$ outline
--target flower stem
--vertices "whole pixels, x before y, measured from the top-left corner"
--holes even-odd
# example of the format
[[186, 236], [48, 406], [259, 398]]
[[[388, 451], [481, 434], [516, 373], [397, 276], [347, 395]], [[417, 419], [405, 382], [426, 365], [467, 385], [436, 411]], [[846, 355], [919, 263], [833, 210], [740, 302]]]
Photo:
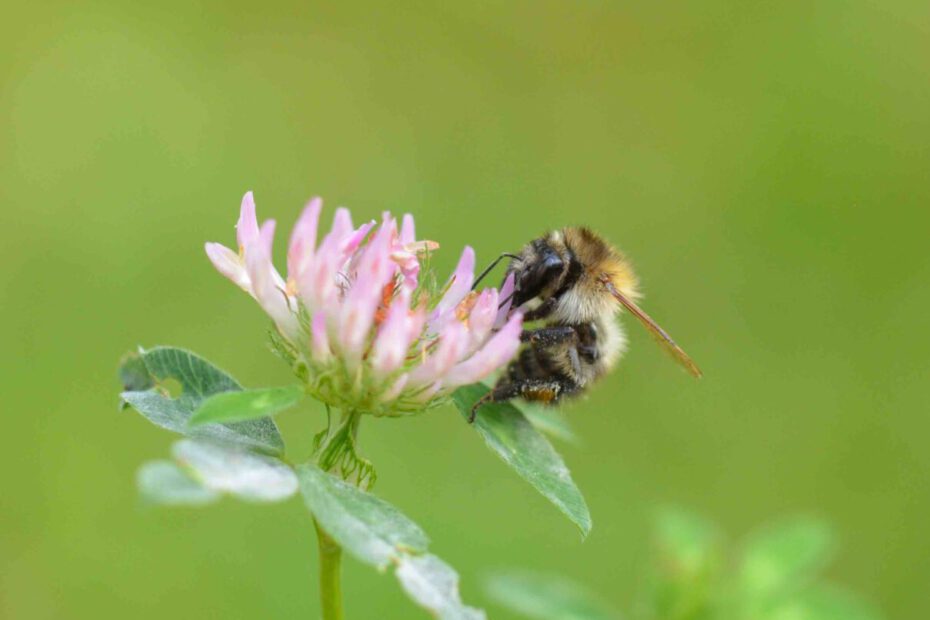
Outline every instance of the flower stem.
[[[361, 413], [356, 411], [344, 411], [336, 423], [328, 414], [328, 424], [326, 429], [315, 437], [313, 460], [318, 467], [354, 485], [364, 489], [374, 484], [375, 474], [372, 465], [356, 453], [356, 442]], [[342, 549], [339, 544], [324, 531], [315, 519], [314, 524], [318, 539], [320, 574], [320, 591], [322, 620], [343, 620], [344, 616], [341, 587], [341, 565]]]
[[340, 546], [322, 530], [314, 519], [318, 540], [320, 572], [320, 591], [322, 620], [344, 620], [341, 585], [341, 562], [342, 550]]

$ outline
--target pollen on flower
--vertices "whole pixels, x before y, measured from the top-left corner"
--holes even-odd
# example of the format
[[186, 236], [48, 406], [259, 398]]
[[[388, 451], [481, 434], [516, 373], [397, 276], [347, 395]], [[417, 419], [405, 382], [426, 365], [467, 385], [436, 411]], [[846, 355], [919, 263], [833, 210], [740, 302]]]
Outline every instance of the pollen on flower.
[[286, 296], [291, 297], [295, 297], [297, 294], [297, 285], [295, 281], [290, 277], [286, 282], [284, 292]]
[[252, 295], [270, 317], [287, 345], [284, 353], [307, 382], [307, 390], [327, 404], [349, 410], [392, 416], [415, 414], [440, 402], [456, 387], [483, 379], [506, 364], [518, 350], [522, 319], [519, 313], [510, 311], [509, 299], [493, 288], [473, 292], [475, 253], [466, 246], [453, 274], [441, 288], [427, 266], [430, 253], [440, 247], [435, 241], [416, 240], [413, 216], [404, 215], [401, 226], [389, 213], [384, 213], [378, 226], [373, 220], [356, 228], [347, 209], [337, 208], [329, 232], [318, 241], [317, 234], [322, 201], [314, 198], [301, 215], [291, 235], [285, 279], [271, 263], [274, 222], [258, 223], [251, 191], [243, 199], [237, 228], [238, 254], [216, 244], [207, 244], [207, 255], [221, 273]]
[[384, 286], [383, 290], [382, 290], [381, 303], [375, 313], [375, 325], [380, 326], [386, 318], [396, 291], [397, 287], [395, 282], [390, 282]]
[[476, 291], [471, 291], [466, 296], [455, 308], [455, 316], [460, 321], [467, 324], [469, 318], [474, 307], [478, 300], [480, 293]]

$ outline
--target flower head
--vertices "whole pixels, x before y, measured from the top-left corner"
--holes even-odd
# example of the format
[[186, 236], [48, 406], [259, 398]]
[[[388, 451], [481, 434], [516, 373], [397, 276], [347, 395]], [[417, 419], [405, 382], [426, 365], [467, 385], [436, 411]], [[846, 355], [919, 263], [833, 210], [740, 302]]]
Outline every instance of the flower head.
[[251, 191], [243, 199], [237, 229], [238, 253], [217, 243], [206, 243], [206, 253], [218, 271], [251, 295], [275, 322], [281, 348], [317, 399], [337, 407], [383, 415], [403, 415], [419, 412], [437, 403], [454, 388], [483, 379], [508, 362], [518, 349], [523, 316], [509, 312], [508, 281], [499, 293], [496, 289], [473, 290], [475, 254], [466, 246], [453, 275], [441, 290], [432, 290], [432, 278], [422, 278], [423, 261], [438, 245], [430, 241], [416, 241], [413, 216], [405, 215], [400, 224], [387, 212], [378, 226], [374, 220], [355, 228], [348, 209], [336, 209], [330, 231], [317, 242], [322, 202], [318, 197], [307, 205], [292, 231], [287, 258], [287, 279], [282, 277], [271, 262], [275, 221], [269, 220], [259, 226]]

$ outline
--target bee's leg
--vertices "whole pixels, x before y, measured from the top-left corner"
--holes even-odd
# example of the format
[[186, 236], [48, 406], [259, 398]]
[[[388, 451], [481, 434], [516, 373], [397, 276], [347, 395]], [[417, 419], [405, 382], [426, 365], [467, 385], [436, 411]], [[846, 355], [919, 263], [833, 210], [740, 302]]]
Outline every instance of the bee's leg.
[[577, 340], [577, 334], [575, 330], [572, 326], [553, 326], [530, 330], [524, 330], [521, 334], [521, 341], [545, 347], [561, 344]]
[[582, 372], [581, 363], [579, 357], [579, 348], [575, 346], [570, 346], [567, 351], [572, 369], [576, 377], [581, 376]]
[[574, 380], [568, 377], [560, 377], [552, 382], [558, 384], [558, 389], [556, 397], [550, 404], [554, 404], [560, 401], [564, 397], [573, 395], [581, 390], [581, 386]]
[[563, 376], [551, 376], [553, 377], [530, 379], [522, 379], [514, 382], [519, 384], [520, 391], [518, 395], [527, 401], [547, 405], [553, 405], [559, 402], [563, 396], [570, 395], [578, 390], [579, 386], [573, 379]]
[[596, 327], [593, 323], [587, 323], [576, 327], [579, 337], [577, 349], [578, 355], [587, 362], [592, 364], [598, 360], [600, 356], [600, 352], [598, 348], [598, 331]]
[[564, 396], [570, 395], [578, 391], [580, 387], [573, 379], [566, 377], [557, 377], [548, 379], [528, 378], [521, 378], [513, 379], [504, 384], [500, 384], [486, 394], [473, 405], [468, 421], [473, 423], [479, 408], [483, 405], [489, 403], [506, 401], [520, 396], [528, 401], [549, 405], [555, 404]]
[[470, 424], [474, 422], [478, 409], [484, 404], [509, 400], [521, 394], [522, 390], [521, 384], [526, 380], [519, 380], [515, 381], [509, 381], [502, 383], [498, 383], [495, 387], [473, 404], [468, 420]]
[[525, 313], [523, 318], [525, 322], [536, 321], [545, 318], [550, 315], [558, 304], [558, 299], [554, 297], [549, 297], [536, 308]]

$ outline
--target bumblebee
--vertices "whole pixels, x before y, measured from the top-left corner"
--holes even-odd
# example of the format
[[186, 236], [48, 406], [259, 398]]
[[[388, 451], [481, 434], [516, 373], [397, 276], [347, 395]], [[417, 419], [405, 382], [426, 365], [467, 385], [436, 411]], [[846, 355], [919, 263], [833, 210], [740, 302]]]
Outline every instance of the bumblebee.
[[637, 278], [629, 262], [623, 255], [590, 229], [582, 227], [569, 227], [550, 232], [526, 244], [519, 254], [504, 254], [479, 276], [479, 282], [501, 259], [510, 258], [506, 277], [514, 277], [513, 307], [525, 310], [524, 323], [541, 321], [542, 327], [523, 330], [521, 340], [526, 344], [492, 389], [472, 407], [470, 421], [474, 420], [477, 410], [484, 404], [517, 398], [549, 405], [579, 394], [612, 369], [626, 349], [626, 337], [615, 316], [622, 307], [639, 320], [668, 352], [696, 378], [703, 374], [692, 360], [657, 323], [635, 303], [640, 297]]

